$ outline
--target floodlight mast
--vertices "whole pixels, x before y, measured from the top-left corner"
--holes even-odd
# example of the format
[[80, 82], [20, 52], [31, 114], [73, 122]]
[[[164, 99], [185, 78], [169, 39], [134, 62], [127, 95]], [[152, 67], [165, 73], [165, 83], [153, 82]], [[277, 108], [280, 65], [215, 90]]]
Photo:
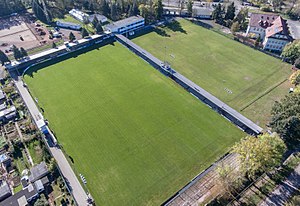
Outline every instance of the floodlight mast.
[[165, 51], [164, 64], [165, 69], [168, 69], [166, 70], [170, 69], [170, 64], [167, 60], [167, 46], [165, 46]]

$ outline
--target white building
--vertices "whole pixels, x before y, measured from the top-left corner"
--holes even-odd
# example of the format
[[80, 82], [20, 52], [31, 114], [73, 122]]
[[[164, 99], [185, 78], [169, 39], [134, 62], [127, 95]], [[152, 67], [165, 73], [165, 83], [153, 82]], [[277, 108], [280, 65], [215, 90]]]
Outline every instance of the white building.
[[278, 15], [268, 14], [260, 14], [252, 13], [250, 17], [250, 19], [248, 27], [246, 33], [247, 36], [256, 38], [259, 37], [263, 42], [263, 49], [268, 50], [274, 52], [281, 52], [287, 43], [291, 42], [293, 40], [291, 36], [289, 34], [289, 30], [287, 25], [286, 20], [282, 19], [283, 18]]
[[145, 21], [143, 17], [139, 16], [134, 16], [109, 24], [105, 26], [105, 30], [109, 32], [121, 34], [134, 32], [134, 31], [143, 27], [144, 27], [145, 23]]
[[285, 46], [287, 44], [293, 40], [293, 39], [289, 34], [288, 26], [287, 25], [286, 20], [283, 19], [279, 16], [274, 22], [273, 20], [272, 26], [271, 26], [266, 29], [266, 34], [263, 43], [263, 47], [266, 51], [267, 50], [275, 52], [281, 52]]
[[70, 22], [57, 21], [56, 24], [58, 27], [66, 28], [68, 29], [79, 30], [83, 27], [79, 24], [77, 24]]
[[89, 16], [89, 22], [92, 22], [94, 19], [96, 17], [98, 21], [102, 23], [102, 24], [108, 21], [107, 17], [103, 15], [97, 14], [93, 14]]
[[272, 25], [273, 21], [279, 17], [278, 15], [268, 14], [264, 14], [252, 13], [250, 17], [250, 18], [247, 30], [246, 32], [247, 36], [252, 36], [257, 38], [259, 35], [261, 39], [265, 39], [265, 35], [266, 29]]
[[76, 19], [82, 22], [84, 22], [84, 21], [89, 19], [89, 15], [83, 12], [76, 9], [73, 9], [69, 11], [69, 14]]

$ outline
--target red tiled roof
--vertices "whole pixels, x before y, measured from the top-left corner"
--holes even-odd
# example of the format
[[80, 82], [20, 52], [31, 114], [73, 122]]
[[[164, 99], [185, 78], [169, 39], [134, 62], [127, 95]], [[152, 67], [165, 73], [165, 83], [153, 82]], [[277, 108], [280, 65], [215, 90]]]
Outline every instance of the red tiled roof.
[[273, 22], [274, 21], [279, 17], [278, 15], [268, 14], [264, 14], [252, 13], [250, 17], [250, 21], [249, 23], [250, 27], [257, 27], [264, 28], [264, 29], [271, 26]]
[[274, 22], [273, 20], [272, 26], [266, 29], [266, 37], [269, 37], [275, 34], [280, 32], [281, 33], [284, 35], [289, 35], [288, 29], [287, 25], [286, 20], [283, 19], [279, 16]]

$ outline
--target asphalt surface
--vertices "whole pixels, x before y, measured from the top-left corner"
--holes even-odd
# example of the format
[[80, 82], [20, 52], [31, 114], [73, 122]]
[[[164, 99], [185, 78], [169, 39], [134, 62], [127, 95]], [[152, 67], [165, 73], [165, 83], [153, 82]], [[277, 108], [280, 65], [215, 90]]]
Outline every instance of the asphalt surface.
[[287, 20], [288, 25], [290, 30], [291, 36], [295, 39], [300, 39], [300, 22], [298, 21], [291, 20]]
[[289, 175], [285, 181], [284, 181], [270, 194], [266, 200], [261, 203], [260, 206], [283, 206], [286, 204], [287, 200], [289, 200], [295, 192], [299, 191], [300, 185], [300, 163], [295, 169], [293, 173]]
[[[87, 195], [76, 176], [65, 156], [61, 149], [57, 147], [52, 145], [51, 142], [48, 137], [47, 143], [48, 141], [48, 146], [59, 167], [59, 168], [67, 183], [71, 192], [75, 199], [75, 200], [79, 206], [86, 206], [87, 204]], [[23, 84], [23, 81], [19, 79], [20, 80], [15, 80], [15, 84], [18, 90], [29, 110], [35, 122], [39, 121], [42, 117], [39, 110], [27, 89]], [[52, 135], [51, 132], [50, 135]]]

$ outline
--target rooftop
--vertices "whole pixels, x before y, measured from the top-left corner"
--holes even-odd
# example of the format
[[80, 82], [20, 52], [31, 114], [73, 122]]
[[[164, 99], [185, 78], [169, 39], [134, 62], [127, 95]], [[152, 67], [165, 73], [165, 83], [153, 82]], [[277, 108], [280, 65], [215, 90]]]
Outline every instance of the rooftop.
[[93, 14], [89, 16], [89, 20], [91, 23], [96, 16], [97, 20], [102, 22], [103, 23], [107, 21], [107, 17], [103, 15], [97, 14]]
[[250, 17], [250, 21], [249, 23], [250, 27], [256, 27], [265, 28], [270, 27], [273, 22], [274, 21], [279, 17], [278, 15], [270, 14], [266, 14], [252, 13]]
[[36, 189], [33, 185], [29, 185], [27, 188], [22, 190], [10, 197], [6, 199], [0, 203], [0, 206], [24, 206], [25, 201], [26, 199], [26, 203], [29, 198], [30, 199], [38, 194], [37, 190]]
[[266, 37], [269, 37], [275, 34], [280, 33], [283, 35], [285, 35], [289, 37], [289, 32], [288, 27], [286, 22], [287, 21], [283, 19], [283, 18], [279, 16], [275, 21], [274, 20], [271, 27], [270, 25], [270, 27], [266, 29]]
[[71, 22], [62, 21], [58, 21], [57, 20], [56, 25], [63, 24], [71, 26], [80, 26], [82, 25]]
[[0, 188], [0, 202], [1, 200], [2, 199], [11, 195], [12, 194], [9, 186], [5, 181]]
[[0, 100], [5, 99], [5, 95], [3, 91], [1, 89], [0, 91]]
[[10, 157], [9, 156], [5, 154], [1, 154], [0, 157], [0, 163], [2, 163], [10, 159]]
[[30, 182], [34, 182], [39, 179], [48, 174], [49, 170], [48, 172], [47, 166], [45, 162], [41, 162], [41, 163], [31, 168], [30, 171], [31, 175], [30, 173], [29, 180]]
[[131, 16], [131, 17], [121, 20], [115, 22], [107, 25], [105, 27], [110, 29], [113, 30], [114, 28], [118, 28], [123, 27], [136, 22], [140, 20], [144, 20], [144, 18], [140, 16]]

